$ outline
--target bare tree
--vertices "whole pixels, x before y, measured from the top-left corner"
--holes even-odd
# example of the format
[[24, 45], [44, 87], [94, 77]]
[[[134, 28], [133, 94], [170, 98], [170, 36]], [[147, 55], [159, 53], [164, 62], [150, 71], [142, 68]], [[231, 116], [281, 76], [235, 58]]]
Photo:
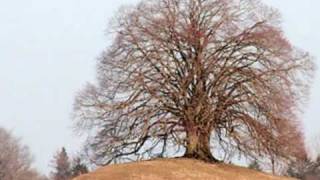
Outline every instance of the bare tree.
[[42, 178], [38, 172], [32, 168], [32, 157], [28, 149], [28, 147], [21, 144], [20, 140], [12, 136], [9, 132], [2, 128], [0, 128], [0, 179], [3, 180], [37, 180]]
[[[301, 138], [300, 126], [297, 117], [301, 102], [304, 102], [313, 72], [313, 63], [307, 53], [291, 45], [284, 36], [280, 26], [279, 13], [274, 9], [266, 6], [258, 0], [144, 0], [135, 7], [123, 9], [115, 19], [113, 30], [114, 40], [112, 44], [103, 54], [98, 62], [98, 84], [90, 84], [76, 97], [75, 106], [76, 126], [81, 130], [91, 130], [95, 135], [88, 142], [91, 149], [92, 159], [95, 163], [100, 164], [161, 156], [173, 156], [177, 152], [184, 152], [184, 156], [209, 161], [219, 161], [213, 153], [217, 148], [226, 153], [235, 150], [239, 154], [249, 157], [269, 156], [285, 159], [293, 157], [295, 137]], [[290, 137], [286, 134], [290, 130]]]
[[313, 177], [315, 179], [319, 179], [320, 177], [320, 155], [316, 160], [312, 160], [307, 158], [303, 160], [299, 160], [291, 162], [291, 165], [290, 163], [286, 173], [284, 174], [286, 175], [304, 180], [305, 179]]
[[307, 149], [309, 154], [309, 156], [305, 156], [304, 158], [297, 158], [299, 159], [293, 161], [288, 165], [287, 170], [284, 174], [293, 177], [301, 179], [319, 179], [320, 177], [320, 145], [319, 136], [316, 136], [312, 138]]

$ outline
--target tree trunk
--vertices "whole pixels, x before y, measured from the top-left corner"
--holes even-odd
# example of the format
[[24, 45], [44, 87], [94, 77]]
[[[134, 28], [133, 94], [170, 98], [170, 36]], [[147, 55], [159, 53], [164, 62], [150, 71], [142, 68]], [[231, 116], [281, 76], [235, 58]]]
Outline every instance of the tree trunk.
[[187, 142], [186, 151], [184, 157], [188, 158], [192, 158], [201, 160], [209, 162], [218, 162], [218, 160], [212, 156], [210, 149], [210, 131], [204, 131], [200, 129], [192, 129], [187, 132]]

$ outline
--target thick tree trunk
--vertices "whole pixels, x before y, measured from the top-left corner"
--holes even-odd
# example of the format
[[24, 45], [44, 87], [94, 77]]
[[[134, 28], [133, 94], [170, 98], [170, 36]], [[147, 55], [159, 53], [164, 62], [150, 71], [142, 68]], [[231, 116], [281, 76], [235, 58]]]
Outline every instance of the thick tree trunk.
[[201, 160], [209, 162], [218, 162], [218, 160], [212, 156], [210, 149], [210, 131], [205, 131], [205, 132], [198, 129], [197, 130], [193, 129], [187, 132], [187, 142], [186, 151], [184, 157], [188, 158], [192, 158]]

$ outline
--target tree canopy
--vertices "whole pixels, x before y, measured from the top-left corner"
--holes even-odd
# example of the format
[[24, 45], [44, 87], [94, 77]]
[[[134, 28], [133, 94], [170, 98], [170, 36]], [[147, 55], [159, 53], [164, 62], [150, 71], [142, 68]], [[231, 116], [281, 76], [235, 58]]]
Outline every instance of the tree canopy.
[[308, 88], [313, 72], [313, 63], [308, 53], [292, 45], [281, 30], [279, 13], [274, 9], [263, 4], [258, 0], [143, 0], [138, 5], [120, 10], [113, 22], [113, 42], [97, 61], [97, 83], [87, 85], [76, 98], [74, 109], [76, 124], [80, 131], [88, 130], [94, 134], [88, 141], [93, 161], [99, 164], [164, 156], [174, 156], [182, 152], [183, 156], [209, 161], [223, 160], [214, 153], [218, 149], [224, 157], [232, 152], [249, 157], [267, 156], [287, 159], [304, 154], [302, 135], [298, 115], [301, 105], [307, 96]]

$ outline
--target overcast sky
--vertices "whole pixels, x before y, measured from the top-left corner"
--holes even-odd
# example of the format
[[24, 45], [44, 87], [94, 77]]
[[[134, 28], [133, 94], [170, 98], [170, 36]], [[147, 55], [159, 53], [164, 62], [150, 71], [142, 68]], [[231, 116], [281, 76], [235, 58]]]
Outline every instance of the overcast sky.
[[[80, 90], [86, 82], [94, 80], [95, 76], [95, 60], [107, 45], [107, 38], [104, 31], [108, 28], [108, 21], [120, 6], [137, 2], [137, 0], [35, 0], [0, 0], [0, 125], [13, 131], [15, 135], [22, 137], [24, 143], [28, 145], [35, 156], [35, 166], [46, 174], [50, 170], [49, 165], [54, 153], [64, 145], [71, 154], [79, 150], [81, 142], [77, 136], [73, 134], [71, 116], [73, 100], [76, 92]], [[293, 44], [308, 51], [314, 56], [320, 68], [320, 19], [320, 0], [262, 0], [279, 9], [283, 16], [283, 26], [287, 36]], [[320, 112], [320, 76], [318, 72], [313, 85], [310, 102], [305, 108], [305, 112], [302, 118], [309, 139], [320, 130], [319, 116]]]

